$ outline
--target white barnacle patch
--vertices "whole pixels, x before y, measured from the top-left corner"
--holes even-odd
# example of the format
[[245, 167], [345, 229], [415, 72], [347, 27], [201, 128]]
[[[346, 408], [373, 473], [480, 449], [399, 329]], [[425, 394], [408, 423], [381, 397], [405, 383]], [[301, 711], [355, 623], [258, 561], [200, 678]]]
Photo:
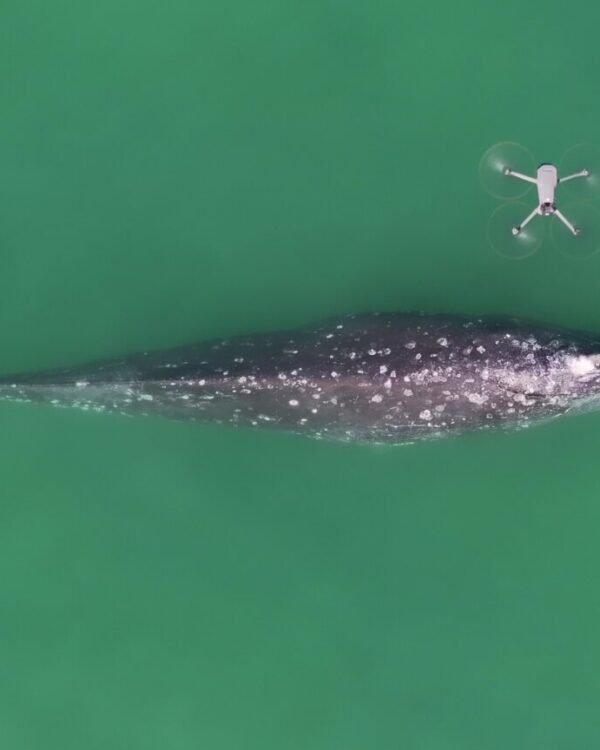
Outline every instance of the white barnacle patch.
[[371, 356], [375, 356], [377, 352], [376, 351], [376, 350], [372, 348], [368, 350], [368, 354]]
[[581, 376], [589, 374], [597, 369], [592, 357], [582, 355], [580, 356], [571, 356], [567, 358], [567, 365], [572, 374], [576, 376]]
[[204, 379], [200, 379], [198, 382], [199, 387], [200, 386], [204, 386], [206, 382]]
[[379, 373], [382, 374], [386, 374], [388, 369], [386, 365], [380, 365], [379, 369]]
[[477, 348], [477, 351], [481, 354], [485, 353], [486, 351], [485, 347], [484, 347], [481, 345], [480, 344]]
[[247, 377], [245, 376], [241, 376], [238, 378], [238, 382], [242, 384], [247, 382]]
[[389, 378], [385, 381], [384, 386], [387, 389], [391, 389], [392, 387], [392, 382], [391, 378]]
[[337, 371], [332, 371], [331, 373], [331, 377], [336, 378], [340, 377], [339, 376], [339, 373], [335, 372]]
[[447, 338], [443, 337], [441, 337], [437, 339], [437, 342], [440, 346], [444, 347], [448, 347], [448, 342]]
[[286, 373], [282, 372], [281, 372], [279, 373], [278, 374], [278, 378], [281, 380], [286, 380], [287, 378], [287, 377]]
[[382, 402], [383, 398], [384, 397], [380, 394], [375, 394], [371, 397], [370, 401], [376, 403], [378, 403]]
[[527, 399], [526, 395], [522, 393], [518, 393], [514, 395], [514, 401], [526, 406], [533, 405], [535, 404], [535, 399]]
[[445, 404], [439, 404], [434, 407], [434, 409], [437, 413], [441, 413], [445, 410], [446, 406]]
[[432, 419], [432, 415], [430, 410], [428, 409], [424, 409], [426, 410], [421, 411], [419, 415], [420, 419], [427, 421], [429, 421]]
[[89, 385], [89, 382], [87, 381], [80, 381], [76, 382], [76, 388], [81, 388], [85, 387]]
[[416, 343], [415, 341], [411, 341], [405, 344], [405, 348], [409, 349], [413, 349], [416, 347]]
[[289, 403], [290, 406], [296, 407], [299, 405], [299, 401], [295, 399], [290, 399], [288, 403]]
[[474, 393], [468, 393], [467, 396], [468, 401], [472, 403], [477, 405], [481, 405], [485, 403], [489, 400], [488, 397], [483, 394], [472, 392]]
[[422, 355], [421, 353], [417, 353], [415, 356], [415, 360], [420, 361], [422, 357]]
[[413, 392], [412, 390], [407, 388], [403, 390], [403, 394], [407, 397], [409, 397], [413, 396]]
[[139, 400], [146, 401], [153, 401], [154, 399], [152, 395], [148, 394], [140, 394], [139, 396]]
[[333, 333], [330, 333], [326, 334], [325, 338], [328, 339], [329, 339], [333, 338], [334, 334]]

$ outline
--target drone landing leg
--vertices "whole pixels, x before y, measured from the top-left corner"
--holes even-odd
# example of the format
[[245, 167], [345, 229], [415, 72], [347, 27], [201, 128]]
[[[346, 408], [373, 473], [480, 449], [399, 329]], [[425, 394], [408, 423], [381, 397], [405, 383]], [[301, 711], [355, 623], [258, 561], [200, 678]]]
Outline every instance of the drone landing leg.
[[563, 177], [559, 179], [559, 183], [561, 183], [580, 177], [585, 177], [589, 176], [589, 172], [586, 168], [580, 171], [581, 172], [574, 173], [565, 177]]
[[507, 167], [504, 170], [504, 174], [508, 176], [512, 176], [525, 181], [535, 184], [537, 184], [537, 179], [521, 173], [515, 171]]
[[580, 233], [580, 229], [575, 227], [559, 210], [555, 210], [554, 213], [562, 222], [569, 230], [575, 237]]
[[527, 217], [522, 223], [512, 228], [512, 234], [516, 236], [524, 229], [527, 225], [539, 212], [537, 206]]

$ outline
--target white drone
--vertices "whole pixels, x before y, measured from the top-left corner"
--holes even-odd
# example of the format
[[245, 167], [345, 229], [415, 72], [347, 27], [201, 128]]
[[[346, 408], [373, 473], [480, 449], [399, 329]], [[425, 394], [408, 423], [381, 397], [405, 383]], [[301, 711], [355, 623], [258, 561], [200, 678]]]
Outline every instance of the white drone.
[[575, 236], [579, 234], [581, 230], [573, 225], [556, 207], [555, 198], [556, 186], [565, 182], [577, 178], [589, 176], [589, 171], [585, 169], [562, 178], [558, 178], [558, 171], [556, 166], [548, 163], [543, 163], [538, 167], [536, 178], [515, 171], [507, 167], [503, 170], [505, 175], [514, 177], [537, 185], [539, 204], [526, 218], [522, 223], [512, 228], [512, 235], [518, 235], [531, 220], [537, 215], [548, 216], [555, 215], [569, 230]]

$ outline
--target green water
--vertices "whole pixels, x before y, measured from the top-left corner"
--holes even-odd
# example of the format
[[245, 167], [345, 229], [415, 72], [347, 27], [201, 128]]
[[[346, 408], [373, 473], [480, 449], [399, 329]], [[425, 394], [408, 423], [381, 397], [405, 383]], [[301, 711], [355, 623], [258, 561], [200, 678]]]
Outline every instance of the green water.
[[[293, 436], [3, 404], [0, 408], [0, 747], [54, 749], [490, 750], [588, 748], [600, 746], [600, 641], [598, 444], [600, 413], [569, 419], [516, 434], [487, 434], [391, 450], [321, 443]], [[575, 263], [546, 245], [526, 262], [505, 261], [485, 245], [485, 225], [497, 202], [482, 193], [476, 176], [479, 157], [494, 142], [510, 139], [524, 143], [542, 160], [556, 161], [571, 144], [598, 138], [599, 11], [591, 3], [475, 2], [253, 2], [8, 0], [0, 9], [0, 331], [3, 372], [43, 368], [212, 337], [300, 325], [332, 314], [379, 309], [522, 315], [552, 323], [600, 330], [599, 257]]]

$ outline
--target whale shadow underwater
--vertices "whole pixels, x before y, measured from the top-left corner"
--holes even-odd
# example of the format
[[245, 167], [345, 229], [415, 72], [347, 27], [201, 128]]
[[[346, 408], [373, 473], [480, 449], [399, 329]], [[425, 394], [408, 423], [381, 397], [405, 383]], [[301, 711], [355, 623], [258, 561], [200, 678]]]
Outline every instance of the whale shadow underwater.
[[600, 337], [511, 318], [472, 318], [461, 316], [391, 313], [370, 313], [335, 318], [302, 329], [249, 336], [240, 336], [95, 362], [80, 366], [7, 376], [0, 379], [0, 400], [37, 402], [92, 411], [149, 416], [285, 430], [321, 439], [392, 444], [400, 444], [492, 428], [523, 428], [540, 421], [600, 406]]

